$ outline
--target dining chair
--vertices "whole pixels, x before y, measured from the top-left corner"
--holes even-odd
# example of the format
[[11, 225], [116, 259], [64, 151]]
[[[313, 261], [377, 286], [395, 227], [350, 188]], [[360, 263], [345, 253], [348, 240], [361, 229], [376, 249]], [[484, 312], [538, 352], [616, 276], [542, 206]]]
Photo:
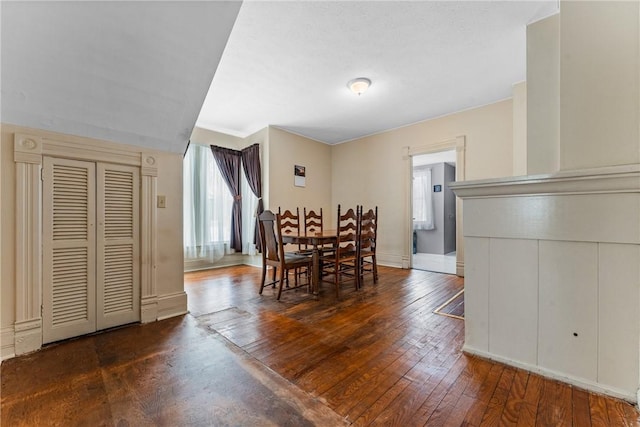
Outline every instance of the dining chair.
[[365, 212], [361, 205], [358, 209], [358, 267], [360, 279], [358, 284], [361, 286], [364, 278], [364, 274], [372, 274], [374, 283], [378, 282], [378, 275], [376, 255], [377, 226], [378, 224], [378, 208], [370, 209]]
[[[263, 250], [262, 251], [263, 268], [261, 284], [259, 294], [261, 295], [265, 287], [279, 285], [278, 289], [277, 300], [280, 300], [283, 289], [283, 283], [287, 283], [287, 290], [297, 289], [310, 286], [310, 274], [306, 274], [306, 280], [302, 282], [302, 276], [297, 273], [303, 269], [307, 272], [312, 268], [312, 261], [311, 257], [285, 252], [282, 240], [283, 228], [281, 217], [279, 214], [274, 214], [271, 210], [266, 210], [258, 216], [260, 236]], [[268, 267], [273, 267], [272, 282], [266, 283], [266, 273]], [[295, 279], [293, 286], [289, 286], [288, 275], [291, 270], [293, 270]]]
[[357, 229], [358, 227], [356, 211], [350, 208], [342, 214], [340, 205], [338, 205], [337, 214], [337, 225], [336, 230], [337, 240], [334, 246], [332, 254], [321, 257], [322, 263], [322, 274], [327, 277], [331, 277], [336, 290], [336, 297], [340, 299], [340, 289], [342, 284], [350, 279], [354, 280], [355, 289], [359, 289], [359, 275], [357, 269]]
[[[299, 235], [301, 231], [300, 222], [299, 208], [296, 208], [295, 211], [291, 210], [285, 210], [282, 212], [280, 207], [278, 207], [278, 215], [280, 215], [282, 227], [282, 232], [284, 236], [291, 235]], [[299, 244], [297, 244], [297, 251], [300, 251], [303, 247]]]
[[[323, 211], [321, 207], [318, 214], [313, 210], [307, 211], [306, 207], [303, 208], [304, 220], [304, 236], [310, 236], [316, 233], [322, 233], [324, 229], [323, 226]], [[332, 245], [325, 245], [319, 248], [321, 254], [326, 251], [332, 249]], [[313, 249], [311, 245], [305, 245], [304, 250], [309, 251]]]
[[307, 207], [303, 208], [304, 218], [304, 230], [305, 236], [315, 233], [323, 231], [323, 212], [321, 207], [318, 214], [313, 210], [307, 211]]

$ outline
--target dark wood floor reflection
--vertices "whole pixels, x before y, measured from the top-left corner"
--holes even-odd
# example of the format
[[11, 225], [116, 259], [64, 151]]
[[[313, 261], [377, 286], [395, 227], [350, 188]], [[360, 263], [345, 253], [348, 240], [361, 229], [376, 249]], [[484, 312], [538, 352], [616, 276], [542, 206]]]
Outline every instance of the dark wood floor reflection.
[[361, 291], [352, 291], [346, 287], [341, 301], [337, 302], [330, 286], [325, 284], [317, 301], [302, 292], [284, 293], [281, 302], [275, 301], [275, 293], [268, 288], [260, 298], [256, 291], [259, 270], [251, 267], [239, 267], [185, 275], [191, 310], [200, 323], [217, 332], [294, 384], [322, 401], [354, 425], [405, 426], [473, 426], [486, 425], [541, 426], [640, 425], [637, 412], [631, 404], [588, 392], [517, 369], [460, 353], [464, 338], [464, 321], [434, 314], [433, 310], [445, 302], [463, 288], [463, 279], [452, 276], [422, 271], [381, 268], [379, 284], [374, 285], [369, 277]]
[[431, 313], [463, 287], [463, 279], [434, 273], [380, 267], [380, 282], [375, 286], [369, 277], [360, 292], [345, 288], [341, 301], [336, 301], [332, 287], [324, 285], [318, 300], [301, 291], [284, 293], [281, 302], [276, 302], [273, 290], [267, 289], [261, 297], [257, 292], [260, 269], [243, 266], [186, 274], [185, 280], [191, 314], [150, 324], [130, 326], [49, 346], [41, 351], [3, 362], [1, 373], [2, 426], [109, 425], [215, 426], [219, 425], [294, 426], [380, 425], [389, 426], [442, 426], [515, 425], [526, 426], [589, 425], [638, 426], [638, 414], [630, 404], [591, 393], [523, 371], [462, 354], [464, 321]]

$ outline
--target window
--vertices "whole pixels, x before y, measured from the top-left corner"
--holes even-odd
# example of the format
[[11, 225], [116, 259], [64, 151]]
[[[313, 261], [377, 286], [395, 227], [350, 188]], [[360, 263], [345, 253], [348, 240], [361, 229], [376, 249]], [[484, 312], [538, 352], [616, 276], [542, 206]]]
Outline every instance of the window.
[[195, 144], [191, 144], [184, 159], [183, 176], [183, 183], [184, 205], [183, 209], [184, 225], [184, 256], [186, 262], [198, 261], [211, 264], [220, 259], [228, 252], [228, 245], [230, 238], [231, 211], [233, 199], [216, 165], [209, 147]]
[[432, 187], [432, 168], [415, 168], [413, 174], [413, 226], [414, 230], [432, 230], [435, 228], [434, 217]]

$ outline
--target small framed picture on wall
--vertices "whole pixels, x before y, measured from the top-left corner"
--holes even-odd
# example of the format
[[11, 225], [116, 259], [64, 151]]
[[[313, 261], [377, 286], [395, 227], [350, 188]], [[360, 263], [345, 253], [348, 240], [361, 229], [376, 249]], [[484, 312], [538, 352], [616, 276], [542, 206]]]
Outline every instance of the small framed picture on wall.
[[305, 187], [306, 183], [306, 175], [305, 166], [295, 165], [294, 168], [294, 185], [300, 187]]

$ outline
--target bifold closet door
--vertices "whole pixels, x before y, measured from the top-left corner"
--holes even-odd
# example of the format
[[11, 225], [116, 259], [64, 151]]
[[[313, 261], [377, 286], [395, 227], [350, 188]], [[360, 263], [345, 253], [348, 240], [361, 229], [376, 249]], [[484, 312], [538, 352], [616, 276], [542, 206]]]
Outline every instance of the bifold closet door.
[[139, 238], [139, 199], [140, 177], [139, 168], [124, 166], [44, 157], [43, 165], [43, 344], [141, 320], [140, 319]]
[[47, 343], [96, 331], [96, 229], [95, 224], [96, 216], [95, 163], [45, 157], [43, 161], [43, 334], [43, 342]]
[[98, 163], [97, 168], [97, 329], [99, 330], [140, 320], [139, 243], [139, 193], [140, 183], [139, 168]]

